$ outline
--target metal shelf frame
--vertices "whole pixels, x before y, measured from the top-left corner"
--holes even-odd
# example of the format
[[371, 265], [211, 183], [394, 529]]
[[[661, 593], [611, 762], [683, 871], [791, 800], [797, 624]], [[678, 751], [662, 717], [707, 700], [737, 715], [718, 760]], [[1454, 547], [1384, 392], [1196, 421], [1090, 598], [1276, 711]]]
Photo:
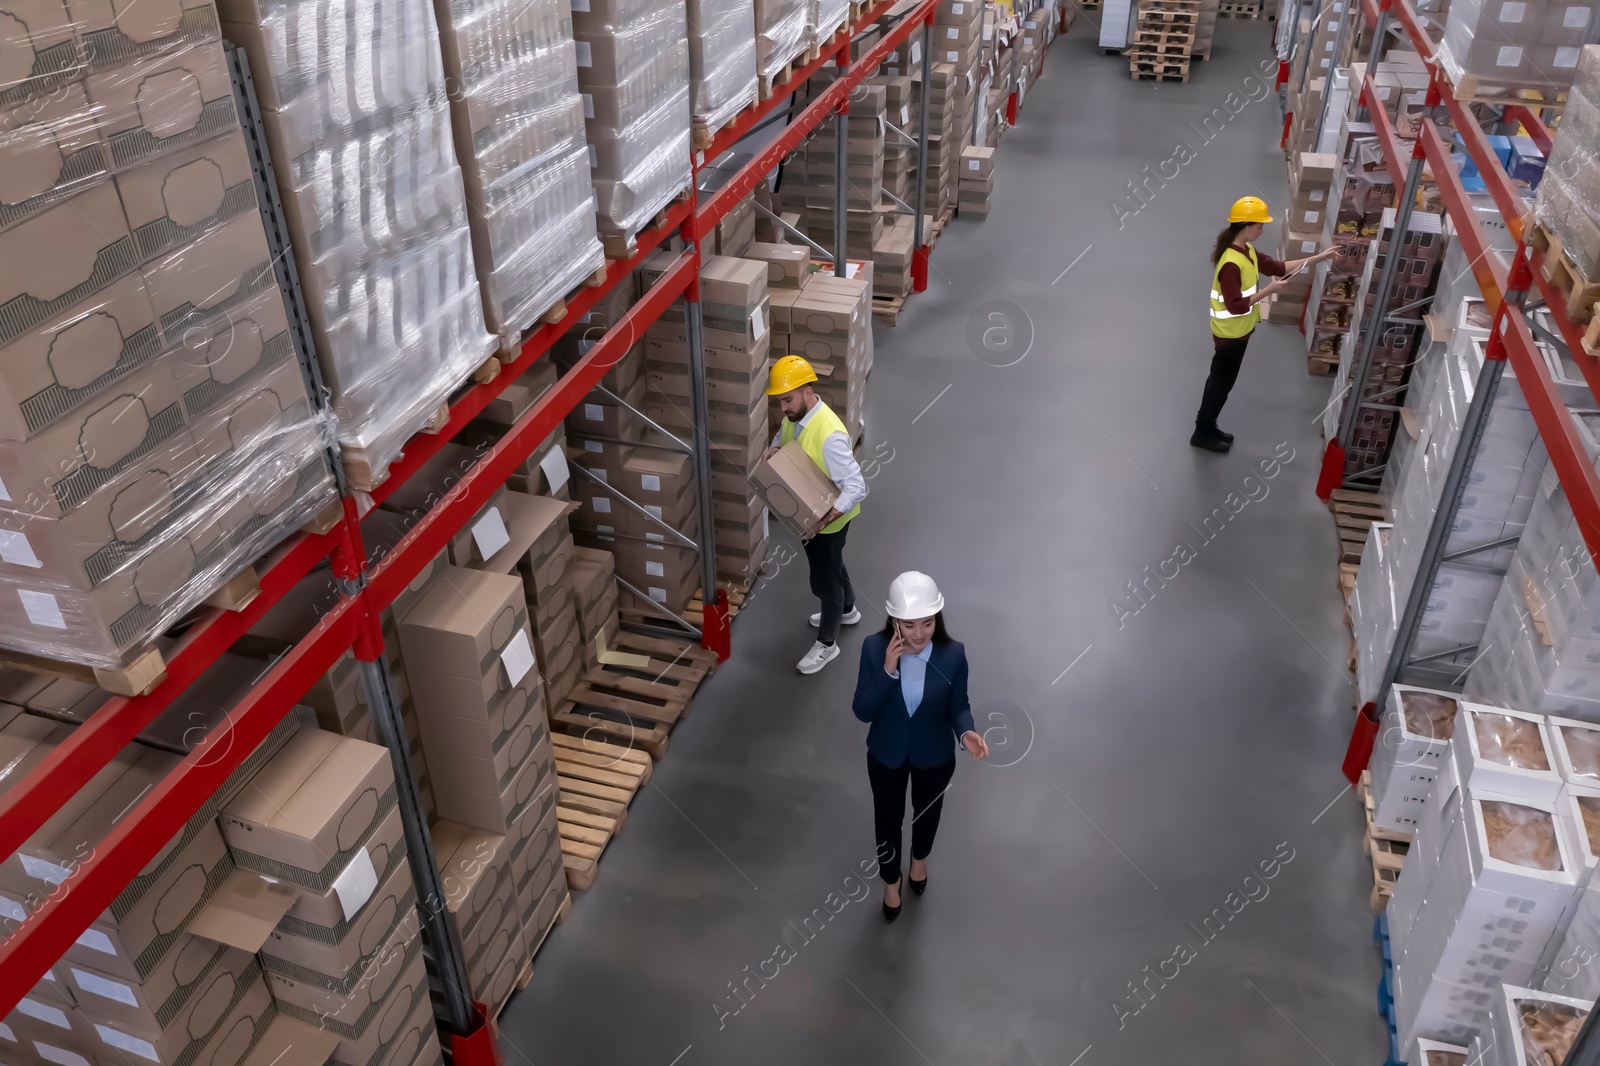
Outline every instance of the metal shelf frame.
[[[900, 12], [878, 42], [853, 63], [848, 60], [853, 38], [890, 15], [887, 1], [848, 23], [820, 48], [818, 57], [716, 134], [710, 148], [693, 155], [696, 188], [701, 170], [788, 105], [795, 90], [825, 65], [837, 62], [841, 75], [791, 118], [785, 130], [703, 203], [696, 194], [667, 210], [663, 224], [638, 235], [636, 255], [609, 263], [602, 283], [578, 291], [559, 321], [537, 326], [497, 377], [456, 394], [442, 430], [413, 437], [385, 480], [368, 496], [343, 495], [343, 516], [327, 534], [297, 533], [258, 564], [261, 591], [242, 611], [211, 610], [195, 621], [168, 656], [165, 677], [144, 696], [113, 698], [0, 799], [0, 857], [12, 856], [68, 798], [91, 779], [295, 586], [322, 565], [330, 568], [339, 594], [314, 629], [276, 661], [213, 734], [132, 808], [52, 895], [32, 902], [24, 920], [10, 923], [0, 944], [0, 1017], [5, 1016], [254, 749], [346, 651], [354, 651], [378, 718], [394, 708], [383, 667], [382, 612], [533, 452], [676, 300], [684, 300], [690, 338], [693, 416], [698, 427], [706, 424], [698, 283], [701, 240], [830, 115], [847, 113], [850, 90], [874, 73], [894, 48], [921, 30], [924, 88], [937, 0], [922, 0]], [[388, 498], [610, 292], [676, 234], [686, 246], [643, 295], [388, 552], [370, 556], [360, 536], [361, 515]], [[707, 435], [701, 430], [692, 442], [702, 521], [703, 590], [716, 590]], [[460, 1062], [492, 1040], [491, 1027], [472, 1003], [446, 1004]], [[404, 811], [422, 900], [436, 896], [437, 869], [420, 810]], [[729, 656], [726, 595], [706, 596], [702, 644]], [[453, 957], [448, 924], [427, 931], [435, 955], [444, 947], [447, 984]], [[927, 92], [923, 92], [918, 192], [925, 188]], [[915, 254], [924, 290], [928, 258], [919, 211]], [[404, 737], [386, 737], [399, 776], [404, 776]]]

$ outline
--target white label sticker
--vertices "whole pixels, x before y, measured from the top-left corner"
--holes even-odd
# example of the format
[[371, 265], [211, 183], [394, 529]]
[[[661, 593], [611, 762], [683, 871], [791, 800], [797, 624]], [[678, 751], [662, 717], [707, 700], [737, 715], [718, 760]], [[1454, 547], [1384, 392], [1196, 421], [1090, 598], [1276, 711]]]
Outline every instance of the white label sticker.
[[91, 1066], [88, 1059], [74, 1052], [59, 1048], [40, 1041], [34, 1041], [34, 1047], [41, 1059], [59, 1066]]
[[104, 1025], [96, 1024], [95, 1028], [103, 1042], [108, 1045], [159, 1063], [162, 1058], [153, 1044]]
[[654, 561], [646, 561], [646, 572], [648, 576], [665, 577], [665, 569], [663, 563]]
[[959, 28], [952, 27], [947, 30], [947, 39], [954, 40], [958, 40], [960, 36]]
[[25, 997], [17, 1005], [16, 1010], [20, 1013], [35, 1019], [70, 1031], [72, 1025], [65, 1012], [59, 1009], [32, 999]]
[[667, 599], [667, 593], [665, 589], [653, 586], [648, 589], [648, 593], [651, 599], [661, 603], [665, 603]]
[[946, 61], [953, 64], [959, 62], [960, 56], [959, 51], [948, 51]]
[[36, 569], [43, 565], [32, 549], [25, 535], [19, 532], [8, 530], [0, 530], [0, 559], [8, 563]]
[[1320, 189], [1310, 190], [1308, 198], [1311, 202], [1322, 202], [1324, 198], [1324, 191]]
[[764, 540], [769, 535], [769, 510], [763, 507], [762, 516], [762, 535]]
[[949, 11], [952, 16], [960, 16], [965, 14], [965, 3], [960, 2], [949, 3]]
[[83, 991], [135, 1007], [138, 1007], [138, 999], [132, 987], [122, 982], [112, 980], [74, 967], [70, 971], [77, 986]]
[[[1568, 6], [1564, 13], [1562, 22], [1563, 28], [1580, 29], [1588, 26], [1591, 18], [1591, 10], [1587, 6]], [[9, 496], [4, 494], [4, 486], [0, 483], [0, 496], [9, 500]]]
[[578, 66], [587, 68], [592, 66], [592, 50], [589, 42], [582, 40], [575, 40], [575, 46]]
[[595, 115], [592, 95], [585, 92], [582, 96], [584, 115], [586, 119], [594, 119]]
[[603, 405], [586, 403], [584, 405], [584, 414], [586, 419], [590, 421], [603, 421], [605, 416], [605, 409]]
[[3, 480], [0, 480], [0, 501], [11, 502], [12, 498], [8, 490], [4, 484]]
[[18, 1042], [14, 1032], [7, 1024], [0, 1022], [0, 1038], [13, 1043]]
[[1525, 17], [1526, 5], [1522, 0], [1508, 0], [1508, 2], [1502, 3], [1498, 20], [1503, 23], [1521, 23]]
[[67, 626], [56, 597], [52, 594], [31, 590], [18, 589], [18, 594], [26, 614], [30, 621], [37, 625], [66, 631]]
[[1553, 65], [1558, 68], [1570, 69], [1576, 67], [1580, 54], [1580, 49], [1576, 47], [1558, 47], [1554, 54]]
[[91, 928], [86, 930], [77, 938], [76, 943], [81, 946], [116, 958], [118, 953], [113, 943], [106, 934], [98, 930]]
[[649, 492], [659, 492], [661, 489], [660, 477], [656, 475], [642, 474], [640, 477], [641, 490]]
[[750, 315], [750, 327], [752, 339], [758, 343], [766, 335], [767, 331], [766, 319], [760, 308], [755, 308]]
[[662, 519], [664, 514], [663, 508], [657, 505], [645, 505], [645, 510], [658, 520]]
[[1320, 220], [1320, 211], [1306, 211], [1304, 213], [1306, 225], [1316, 225]]
[[73, 875], [71, 868], [24, 854], [19, 856], [23, 869], [27, 875], [52, 885], [60, 885]]
[[1521, 64], [1522, 56], [1522, 48], [1518, 46], [1503, 46], [1498, 49], [1496, 65], [1503, 67], [1514, 67]]
[[603, 453], [604, 449], [603, 445], [600, 441], [586, 440], [584, 442], [585, 451], [591, 453]]
[[609, 478], [608, 471], [603, 468], [599, 468], [590, 471], [597, 479], [603, 483], [609, 484]]
[[570, 6], [570, 10], [576, 13], [580, 12], [585, 13], [590, 12], [591, 8], [588, 0], [571, 0]]
[[909, 54], [910, 58], [910, 63], [914, 65], [920, 62], [921, 57], [920, 48], [920, 39], [912, 42]]
[[900, 126], [908, 126], [910, 123], [910, 116], [909, 105], [902, 105], [900, 112]]
[[514, 635], [501, 656], [510, 684], [514, 686], [520, 683], [534, 665], [535, 659], [526, 628], [522, 628]]
[[348, 920], [354, 917], [371, 897], [378, 884], [377, 872], [367, 849], [363, 846], [333, 883], [333, 888], [339, 900], [344, 918]]
[[0, 916], [15, 922], [21, 922], [27, 919], [28, 913], [21, 903], [7, 896], [0, 895]]
[[486, 561], [509, 543], [510, 538], [504, 521], [498, 507], [491, 507], [472, 525], [472, 536], [481, 561]]
[[611, 503], [609, 498], [605, 497], [591, 497], [591, 506], [594, 511], [601, 514], [607, 514], [611, 512]]
[[[539, 465], [550, 487], [551, 492], [558, 492], [569, 481], [569, 469], [565, 455], [561, 447], [552, 447], [540, 458]], [[598, 442], [588, 442], [596, 445], [598, 451]]]

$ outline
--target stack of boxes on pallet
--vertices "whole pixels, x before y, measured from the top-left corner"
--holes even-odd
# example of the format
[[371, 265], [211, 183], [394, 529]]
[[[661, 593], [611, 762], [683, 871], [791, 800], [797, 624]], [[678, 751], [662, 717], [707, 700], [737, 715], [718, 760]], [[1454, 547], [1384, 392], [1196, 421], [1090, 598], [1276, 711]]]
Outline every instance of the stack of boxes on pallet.
[[241, 130], [215, 8], [203, 1], [154, 19], [140, 8], [76, 10], [46, 2], [9, 21], [6, 72], [0, 78], [0, 346], [0, 496], [6, 549], [0, 556], [0, 644], [38, 655], [114, 669], [333, 500], [333, 479], [324, 457], [331, 431], [308, 399], [260, 215], [250, 150]]
[[1291, 158], [1301, 152], [1320, 152], [1332, 149], [1331, 137], [1326, 147], [1318, 137], [1318, 127], [1331, 102], [1329, 90], [1337, 69], [1348, 65], [1356, 36], [1347, 25], [1340, 35], [1349, 0], [1325, 0], [1318, 4], [1315, 13], [1304, 17], [1297, 32], [1297, 39], [1306, 42], [1296, 53], [1291, 66], [1286, 103], [1290, 124], [1285, 146]]
[[[1305, 258], [1316, 254], [1330, 244], [1337, 210], [1332, 186], [1338, 161], [1331, 153], [1299, 152], [1292, 157], [1290, 167], [1290, 203], [1282, 224], [1280, 259], [1290, 261]], [[1299, 324], [1305, 317], [1314, 275], [1303, 272], [1292, 280], [1289, 287], [1273, 295], [1267, 313], [1268, 321]], [[1331, 374], [1338, 361], [1317, 353], [1309, 358], [1323, 363], [1324, 367], [1311, 367], [1314, 373]]]
[[982, 219], [988, 216], [992, 204], [995, 148], [970, 146], [962, 150], [958, 195], [958, 206], [963, 215]]
[[807, 48], [808, 0], [754, 0], [756, 61], [761, 99], [769, 98], [774, 83], [782, 81], [791, 63], [805, 54]]
[[[844, 423], [853, 445], [861, 441], [865, 428], [864, 400], [867, 374], [871, 361], [871, 285], [862, 278], [840, 278], [828, 270], [807, 275], [797, 289], [775, 289], [771, 291], [773, 350], [805, 357], [820, 377], [814, 389]], [[770, 420], [775, 427], [782, 417], [773, 399]]]
[[463, 173], [473, 249], [489, 328], [499, 335], [502, 350], [514, 350], [523, 332], [602, 263], [595, 232], [595, 207], [576, 81], [571, 17], [566, 4], [556, 0], [457, 0], [437, 7], [456, 152]]
[[[439, 35], [431, 5], [422, 0], [386, 0], [380, 8], [330, 9], [318, 0], [259, 6], [251, 0], [223, 0], [224, 32], [248, 54], [320, 365], [336, 414], [347, 473], [358, 487], [374, 487], [408, 438], [430, 423], [449, 394], [499, 347], [487, 327], [473, 252], [469, 213], [453, 134]], [[352, 85], [371, 86], [371, 93], [348, 93]], [[367, 48], [346, 47], [353, 40], [374, 42]]]
[[[979, 72], [983, 58], [984, 24], [986, 5], [965, 0], [942, 0], [933, 32], [933, 68], [930, 74], [930, 132], [928, 170], [928, 194], [921, 209], [938, 220], [956, 200], [957, 168], [962, 147], [971, 142], [977, 111], [983, 104]], [[940, 112], [947, 109], [952, 113], [947, 121]], [[934, 128], [940, 129], [935, 139]]]
[[[880, 84], [863, 84], [852, 91], [846, 123], [847, 142], [844, 169], [846, 184], [846, 254], [853, 258], [869, 259], [884, 230], [882, 204], [887, 88]], [[835, 176], [838, 172], [837, 117], [831, 117], [819, 126], [806, 145], [792, 156], [785, 170], [785, 179], [779, 190], [784, 208], [802, 213], [807, 237], [826, 248], [836, 244], [837, 192]]]
[[586, 122], [601, 236], [609, 258], [626, 260], [636, 251], [633, 238], [690, 183], [689, 53], [683, 4], [642, 5], [624, 0], [599, 0], [572, 12], [577, 54], [577, 79], [582, 91], [582, 112]]
[[742, 0], [687, 0], [686, 8], [691, 86], [691, 101], [694, 147], [698, 151], [709, 146], [716, 133], [758, 98], [756, 68], [756, 42], [750, 5]]
[[1556, 103], [1557, 95], [1572, 84], [1582, 50], [1594, 41], [1596, 8], [1591, 4], [1533, 0], [1513, 10], [1479, 0], [1458, 0], [1450, 5], [1438, 51], [1440, 67], [1460, 96], [1499, 95], [1509, 97], [1521, 91], [1524, 99]]
[[871, 253], [874, 298], [889, 301], [903, 298], [910, 292], [915, 230], [913, 217], [905, 210], [916, 201], [917, 145], [912, 141], [918, 136], [919, 120], [914, 105], [914, 77], [904, 74], [896, 75], [880, 74], [866, 83], [884, 88], [885, 127], [882, 175], [885, 221], [881, 234], [874, 242]]
[[1565, 272], [1565, 287], [1571, 295], [1567, 312], [1575, 321], [1584, 321], [1593, 316], [1593, 301], [1600, 296], [1592, 282], [1600, 277], [1600, 167], [1595, 166], [1600, 148], [1600, 45], [1583, 48], [1558, 133], [1552, 145], [1544, 180], [1539, 183], [1535, 215], [1545, 238], [1549, 272]]

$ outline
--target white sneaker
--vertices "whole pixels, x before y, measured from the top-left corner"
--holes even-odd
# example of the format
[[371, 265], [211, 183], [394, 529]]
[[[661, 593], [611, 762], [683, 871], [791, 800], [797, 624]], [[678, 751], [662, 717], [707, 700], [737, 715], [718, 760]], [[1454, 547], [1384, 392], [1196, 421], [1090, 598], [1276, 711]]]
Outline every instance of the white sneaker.
[[829, 662], [838, 657], [840, 653], [837, 644], [825, 645], [820, 642], [815, 642], [810, 650], [797, 664], [797, 668], [800, 673], [808, 675], [818, 672]]
[[[845, 625], [853, 625], [859, 623], [862, 617], [858, 608], [852, 608], [849, 612], [844, 614], [841, 618], [841, 623]], [[809, 624], [814, 628], [819, 627], [821, 623], [821, 611], [809, 615]]]

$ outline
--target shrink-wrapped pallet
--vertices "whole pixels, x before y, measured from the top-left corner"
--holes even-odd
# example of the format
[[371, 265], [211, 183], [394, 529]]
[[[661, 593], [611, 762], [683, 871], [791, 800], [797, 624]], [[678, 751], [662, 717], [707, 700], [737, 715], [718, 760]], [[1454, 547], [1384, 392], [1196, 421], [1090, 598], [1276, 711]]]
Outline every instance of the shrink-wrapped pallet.
[[1534, 216], [1547, 232], [1560, 240], [1563, 250], [1590, 280], [1600, 275], [1600, 45], [1584, 48], [1538, 192]]
[[691, 103], [695, 126], [706, 140], [757, 98], [757, 50], [752, 6], [739, 0], [687, 0], [687, 18], [692, 92]]
[[1438, 55], [1441, 66], [1460, 96], [1495, 95], [1508, 88], [1529, 88], [1554, 94], [1567, 88], [1574, 80], [1584, 46], [1600, 40], [1597, 0], [1454, 0], [1450, 6]]

